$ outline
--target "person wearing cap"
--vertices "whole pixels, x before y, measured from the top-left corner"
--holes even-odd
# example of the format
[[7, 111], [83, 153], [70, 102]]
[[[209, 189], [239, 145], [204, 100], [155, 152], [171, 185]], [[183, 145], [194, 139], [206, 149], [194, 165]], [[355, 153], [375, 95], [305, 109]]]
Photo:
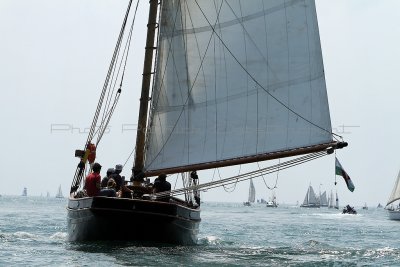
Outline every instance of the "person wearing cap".
[[115, 167], [115, 169], [114, 173], [110, 176], [115, 180], [116, 184], [116, 191], [119, 191], [121, 188], [123, 184], [123, 179], [121, 175], [120, 176], [121, 171], [122, 173], [123, 167], [121, 164], [117, 164]]
[[102, 166], [98, 163], [97, 162], [93, 164], [92, 169], [92, 173], [89, 174], [86, 178], [85, 183], [85, 187], [84, 185], [87, 194], [89, 197], [96, 196], [99, 194], [101, 182], [101, 178], [100, 174], [101, 168]]
[[102, 179], [101, 183], [101, 187], [104, 188], [108, 187], [108, 180], [111, 178], [115, 171], [114, 168], [109, 168], [107, 171], [106, 176]]
[[117, 164], [115, 167], [115, 169], [114, 174], [110, 177], [113, 178], [115, 180], [116, 184], [116, 191], [119, 193], [116, 193], [123, 197], [128, 195], [130, 196], [132, 192], [124, 183], [124, 177], [119, 174], [122, 172], [123, 167], [121, 164]]

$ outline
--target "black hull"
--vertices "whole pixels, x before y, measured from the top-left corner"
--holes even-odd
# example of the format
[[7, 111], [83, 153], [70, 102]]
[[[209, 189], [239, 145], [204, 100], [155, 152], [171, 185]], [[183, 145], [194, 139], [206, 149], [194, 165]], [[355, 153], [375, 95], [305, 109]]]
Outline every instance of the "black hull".
[[200, 221], [200, 208], [196, 209], [188, 207], [177, 201], [166, 202], [134, 199], [101, 197], [89, 197], [87, 198], [74, 199], [70, 198], [68, 204], [68, 237], [69, 241], [110, 240], [122, 240], [166, 243], [187, 245], [196, 244]]

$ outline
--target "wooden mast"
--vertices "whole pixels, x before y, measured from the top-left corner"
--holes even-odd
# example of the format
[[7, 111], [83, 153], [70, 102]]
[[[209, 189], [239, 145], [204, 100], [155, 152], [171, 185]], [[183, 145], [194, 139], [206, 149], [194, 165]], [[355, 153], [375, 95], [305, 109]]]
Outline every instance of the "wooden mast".
[[142, 88], [140, 101], [139, 116], [137, 126], [136, 150], [135, 155], [135, 159], [134, 172], [137, 173], [143, 170], [144, 164], [144, 158], [145, 136], [146, 132], [147, 122], [148, 107], [150, 98], [149, 97], [151, 78], [152, 73], [153, 51], [155, 49], [154, 45], [155, 37], [155, 32], [157, 25], [157, 20], [158, 0], [150, 0], [150, 4], [148, 21], [147, 28], [147, 38], [146, 42], [144, 63], [142, 83]]

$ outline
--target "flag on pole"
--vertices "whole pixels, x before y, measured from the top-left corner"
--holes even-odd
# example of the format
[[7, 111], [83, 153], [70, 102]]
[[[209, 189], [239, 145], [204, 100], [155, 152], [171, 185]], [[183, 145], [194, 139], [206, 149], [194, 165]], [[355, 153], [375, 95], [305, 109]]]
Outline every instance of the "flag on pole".
[[335, 158], [335, 174], [343, 177], [346, 183], [348, 189], [352, 192], [354, 191], [355, 187], [349, 176], [343, 168], [337, 158]]

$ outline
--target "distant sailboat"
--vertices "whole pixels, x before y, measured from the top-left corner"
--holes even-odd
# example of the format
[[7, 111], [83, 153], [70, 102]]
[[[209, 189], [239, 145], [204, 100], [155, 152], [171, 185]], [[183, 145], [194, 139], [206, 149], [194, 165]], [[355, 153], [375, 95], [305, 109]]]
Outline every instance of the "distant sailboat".
[[326, 191], [324, 191], [322, 195], [321, 194], [319, 199], [320, 203], [320, 207], [328, 207], [328, 202], [326, 194]]
[[61, 188], [61, 185], [60, 185], [57, 192], [56, 197], [57, 198], [64, 198]]
[[252, 205], [250, 204], [255, 202], [255, 189], [252, 179], [250, 179], [249, 193], [248, 197], [248, 201], [243, 203], [246, 206], [250, 206]]
[[339, 209], [339, 200], [337, 192], [336, 193], [336, 202], [335, 209]]
[[334, 208], [334, 204], [335, 200], [334, 195], [332, 190], [331, 189], [330, 195], [328, 199], [328, 208]]
[[[388, 210], [390, 220], [400, 220], [400, 205], [393, 206], [392, 204], [396, 201], [400, 199], [400, 172], [399, 172], [391, 194], [385, 208]], [[389, 207], [387, 206], [392, 205]]]
[[368, 207], [366, 203], [365, 203], [363, 207], [361, 208], [363, 209], [368, 210]]
[[27, 196], [27, 189], [25, 186], [22, 193], [22, 196]]
[[301, 207], [312, 208], [319, 208], [320, 206], [319, 200], [317, 198], [311, 185], [308, 188], [305, 198]]

